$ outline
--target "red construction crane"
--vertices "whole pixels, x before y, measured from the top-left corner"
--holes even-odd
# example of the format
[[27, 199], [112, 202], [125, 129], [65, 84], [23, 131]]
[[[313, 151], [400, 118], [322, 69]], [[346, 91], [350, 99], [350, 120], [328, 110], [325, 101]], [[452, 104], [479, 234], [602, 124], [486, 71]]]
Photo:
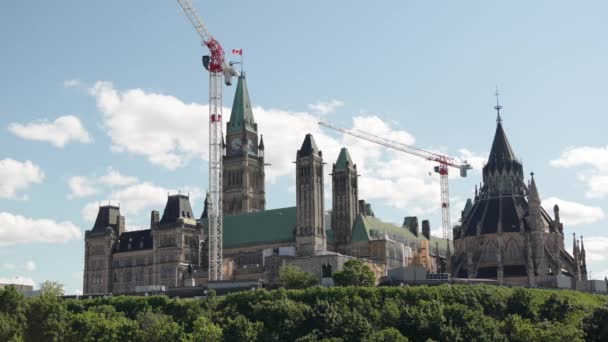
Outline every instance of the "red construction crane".
[[453, 167], [459, 169], [461, 177], [466, 177], [468, 169], [472, 169], [471, 165], [465, 161], [459, 164], [454, 158], [428, 151], [374, 135], [373, 134], [352, 129], [341, 128], [326, 122], [319, 122], [318, 124], [331, 129], [368, 141], [422, 158], [439, 163], [439, 165], [434, 167], [434, 171], [440, 175], [441, 199], [442, 217], [443, 237], [446, 239], [451, 239], [450, 216], [449, 186], [448, 181], [448, 167]]
[[202, 57], [203, 65], [210, 75], [209, 90], [209, 191], [208, 214], [209, 232], [208, 236], [209, 250], [209, 280], [222, 280], [223, 235], [222, 190], [222, 154], [223, 150], [222, 141], [222, 77], [227, 85], [231, 85], [231, 77], [236, 75], [236, 71], [224, 60], [224, 50], [218, 41], [210, 34], [201, 18], [199, 17], [190, 0], [177, 0], [181, 7], [201, 38], [203, 44], [209, 48], [211, 55]]

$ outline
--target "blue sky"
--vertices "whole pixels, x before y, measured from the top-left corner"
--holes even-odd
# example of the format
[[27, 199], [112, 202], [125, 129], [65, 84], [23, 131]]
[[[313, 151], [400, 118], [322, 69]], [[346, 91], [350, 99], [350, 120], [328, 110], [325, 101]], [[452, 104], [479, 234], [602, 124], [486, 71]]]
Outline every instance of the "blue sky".
[[[545, 205], [561, 204], [569, 249], [573, 231], [584, 235], [591, 273], [598, 277], [608, 274], [606, 219], [608, 188], [608, 148], [605, 138], [605, 81], [608, 77], [607, 4], [599, 0], [580, 3], [561, 1], [474, 1], [460, 2], [386, 1], [379, 3], [352, 1], [250, 1], [214, 2], [195, 0], [195, 6], [225, 50], [243, 48], [249, 89], [260, 131], [264, 134], [267, 157], [272, 164], [267, 172], [267, 200], [269, 209], [294, 205], [292, 163], [305, 133], [312, 131], [330, 166], [342, 145], [348, 146], [361, 174], [361, 196], [371, 202], [378, 217], [397, 223], [412, 213], [431, 220], [433, 230], [440, 227], [438, 184], [435, 175], [427, 175], [434, 165], [330, 132], [314, 124], [319, 119], [366, 130], [421, 147], [471, 159], [479, 168], [490, 147], [495, 127], [494, 88], [500, 88], [505, 130], [527, 173], [533, 170]], [[208, 79], [199, 59], [205, 51], [176, 1], [107, 1], [99, 2], [0, 2], [0, 39], [3, 43], [0, 71], [0, 279], [59, 280], [71, 293], [82, 289], [83, 232], [92, 226], [90, 218], [98, 201], [119, 200], [130, 229], [146, 228], [150, 210], [163, 208], [167, 191], [190, 191], [197, 214], [202, 210], [201, 197], [207, 186], [205, 152]], [[452, 215], [455, 220], [462, 204], [482, 178], [477, 169], [466, 179], [451, 178]], [[224, 106], [229, 110], [235, 88], [225, 88]]]

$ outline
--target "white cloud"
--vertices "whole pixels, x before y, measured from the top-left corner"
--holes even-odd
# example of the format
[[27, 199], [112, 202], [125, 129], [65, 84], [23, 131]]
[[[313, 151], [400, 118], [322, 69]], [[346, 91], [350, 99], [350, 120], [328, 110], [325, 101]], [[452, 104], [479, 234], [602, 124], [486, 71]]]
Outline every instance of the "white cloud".
[[25, 265], [25, 270], [29, 272], [31, 272], [35, 271], [37, 267], [36, 266], [35, 262], [30, 260], [31, 261], [27, 261]]
[[74, 176], [69, 179], [68, 184], [71, 191], [68, 197], [71, 198], [78, 198], [85, 197], [98, 193], [97, 189], [93, 185], [93, 181], [92, 181], [86, 177], [80, 176]]
[[68, 88], [73, 87], [78, 87], [82, 85], [82, 84], [81, 80], [76, 78], [77, 79], [72, 79], [64, 81], [63, 83], [64, 87]]
[[590, 198], [603, 198], [608, 196], [608, 146], [604, 147], [599, 147], [581, 146], [579, 147], [570, 147], [563, 151], [557, 159], [551, 161], [551, 165], [555, 167], [570, 168], [576, 167], [580, 169], [577, 176], [578, 179], [587, 185], [587, 189], [586, 196]]
[[[272, 165], [266, 168], [266, 180], [272, 184], [282, 177], [294, 178], [294, 160], [306, 133], [311, 133], [323, 153], [327, 173], [331, 173], [331, 165], [335, 161], [342, 146], [347, 146], [360, 174], [360, 198], [378, 201], [414, 214], [428, 213], [439, 209], [439, 178], [432, 171], [434, 164], [419, 158], [359, 139], [334, 132], [318, 125], [319, 116], [308, 112], [295, 112], [272, 108], [268, 109], [257, 106], [253, 108], [254, 115], [264, 139], [266, 148], [264, 161]], [[194, 103], [187, 104], [172, 96], [148, 92], [138, 89], [119, 91], [109, 82], [97, 82], [91, 91], [103, 116], [104, 126], [111, 139], [114, 150], [141, 155], [148, 159], [151, 163], [173, 169], [186, 165], [192, 158], [206, 158], [208, 150], [208, 106]], [[345, 127], [357, 129], [410, 145], [415, 144], [415, 139], [409, 132], [397, 129], [374, 114], [359, 114]], [[138, 200], [132, 199], [134, 212], [153, 204], [158, 206], [166, 197], [152, 194]], [[82, 210], [85, 216], [94, 219], [97, 204], [90, 204]], [[461, 154], [478, 164], [479, 157], [466, 150], [460, 150]], [[331, 194], [331, 177], [325, 176], [326, 194]], [[118, 200], [117, 194], [128, 198], [127, 194], [115, 192], [111, 198]], [[317, 106], [313, 109], [322, 112], [329, 107]], [[224, 108], [224, 117], [228, 117], [231, 110]], [[122, 199], [121, 204], [127, 210], [128, 205]], [[333, 102], [334, 108], [343, 103]]]
[[124, 152], [128, 152], [146, 157], [152, 163], [172, 170], [185, 165], [192, 157], [205, 157], [208, 153], [207, 147], [208, 135], [208, 106], [196, 104], [186, 104], [174, 97], [155, 93], [147, 93], [140, 89], [134, 89], [120, 92], [113, 88], [112, 83], [97, 81], [90, 93], [96, 98], [97, 104], [103, 115], [103, 120], [107, 133], [111, 138], [113, 150]]
[[111, 167], [109, 167], [106, 175], [100, 177], [98, 181], [103, 184], [113, 187], [118, 187], [125, 186], [137, 183], [138, 179], [134, 177], [122, 175], [120, 172], [115, 170]]
[[587, 206], [580, 203], [562, 200], [555, 197], [550, 197], [542, 201], [543, 206], [547, 212], [553, 214], [553, 208], [556, 203], [560, 209], [560, 218], [563, 223], [568, 226], [574, 226], [578, 225], [591, 224], [603, 219], [605, 215], [603, 209], [598, 207]]
[[26, 285], [35, 286], [35, 282], [32, 278], [20, 276], [13, 277], [15, 278], [0, 277], [0, 283], [8, 284], [21, 285]]
[[344, 102], [339, 100], [333, 99], [332, 99], [328, 101], [318, 101], [317, 103], [313, 104], [309, 104], [308, 106], [313, 112], [321, 114], [329, 114], [335, 112], [336, 109], [343, 106]]
[[16, 269], [16, 265], [11, 263], [4, 263], [2, 266], [2, 268], [8, 270], [12, 270]]
[[586, 255], [586, 259], [588, 263], [596, 261], [604, 261], [608, 259], [608, 255], [606, 255], [606, 251], [608, 248], [608, 236], [591, 236], [583, 238]]
[[71, 191], [67, 198], [78, 198], [90, 196], [98, 193], [100, 191], [95, 187], [98, 185], [104, 185], [115, 188], [131, 185], [138, 182], [137, 177], [126, 176], [111, 167], [108, 167], [106, 175], [99, 177], [72, 176], [68, 181], [68, 184]]
[[8, 158], [0, 160], [0, 198], [17, 198], [17, 192], [28, 187], [34, 183], [40, 183], [45, 178], [44, 173], [40, 170], [39, 166], [34, 164], [30, 161], [22, 162]]
[[74, 224], [68, 221], [64, 222], [58, 222], [48, 219], [34, 219], [5, 212], [0, 212], [0, 246], [12, 245], [20, 243], [29, 243], [38, 242], [51, 243], [64, 242], [75, 239], [81, 239], [81, 232]]
[[72, 115], [66, 116], [62, 116], [51, 122], [45, 120], [41, 121], [36, 121], [25, 124], [17, 123], [11, 123], [8, 128], [12, 133], [24, 139], [31, 140], [49, 142], [57, 147], [62, 148], [71, 141], [77, 141], [88, 144], [91, 140], [89, 134], [81, 123], [80, 119]]

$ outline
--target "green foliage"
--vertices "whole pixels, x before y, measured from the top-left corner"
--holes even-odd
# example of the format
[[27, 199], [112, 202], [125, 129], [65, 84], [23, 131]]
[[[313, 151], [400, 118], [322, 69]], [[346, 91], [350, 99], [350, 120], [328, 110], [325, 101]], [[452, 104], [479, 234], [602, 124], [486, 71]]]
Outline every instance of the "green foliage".
[[573, 309], [568, 298], [561, 298], [557, 293], [553, 293], [539, 308], [539, 314], [540, 318], [545, 320], [552, 321], [562, 321], [566, 319]]
[[192, 336], [194, 341], [207, 342], [221, 342], [223, 339], [223, 333], [221, 328], [216, 324], [212, 322], [205, 316], [200, 316], [194, 321], [193, 326], [193, 332]]
[[57, 296], [61, 296], [65, 293], [64, 289], [64, 285], [56, 281], [45, 281], [41, 283], [40, 284], [40, 290], [41, 294]]
[[139, 328], [137, 322], [126, 318], [123, 313], [117, 313], [113, 306], [103, 305], [104, 306], [94, 307], [87, 311], [73, 315], [70, 324], [67, 336], [64, 341], [83, 342], [92, 342], [131, 341], [137, 336]]
[[507, 317], [504, 323], [503, 330], [509, 341], [516, 342], [535, 342], [558, 341], [565, 341], [574, 342], [583, 341], [583, 332], [574, 326], [558, 322], [542, 322], [535, 324], [531, 320], [522, 318], [518, 315], [512, 315]]
[[260, 320], [264, 324], [263, 335], [262, 339], [270, 341], [284, 341], [293, 340], [297, 337], [303, 335], [304, 331], [303, 323], [311, 316], [311, 308], [307, 305], [285, 298], [274, 300], [267, 300], [253, 305], [253, 316]]
[[171, 317], [163, 314], [150, 311], [145, 311], [136, 316], [140, 328], [138, 334], [139, 339], [143, 341], [150, 342], [179, 341], [182, 335], [182, 328], [179, 324], [175, 323]]
[[164, 296], [142, 297], [114, 297], [78, 300], [61, 298], [47, 292], [38, 298], [25, 299], [13, 288], [0, 289], [0, 341], [137, 341], [179, 341], [184, 342], [207, 341], [296, 341], [304, 342], [391, 341], [569, 341], [608, 341], [608, 297], [571, 291], [558, 291], [490, 286], [475, 286], [443, 285], [439, 286], [393, 287], [368, 287], [356, 286], [325, 288], [316, 286], [295, 290], [278, 289], [274, 291], [258, 290], [241, 292], [222, 297], [209, 296], [206, 300], [188, 299], [171, 299]]
[[342, 270], [334, 273], [333, 278], [337, 286], [375, 286], [375, 275], [368, 265], [359, 259], [352, 259], [344, 263]]
[[0, 290], [0, 341], [15, 341], [21, 339], [22, 336], [26, 318], [26, 303], [22, 295], [11, 285]]
[[256, 341], [262, 330], [263, 326], [260, 322], [253, 323], [245, 317], [240, 314], [233, 319], [229, 317], [227, 325], [223, 328], [224, 336], [224, 340], [227, 342]]
[[279, 271], [279, 280], [282, 286], [288, 289], [301, 289], [320, 284], [319, 283], [319, 279], [313, 274], [308, 272], [303, 271], [300, 267], [293, 265], [287, 265], [281, 267]]
[[62, 341], [68, 329], [68, 313], [65, 306], [55, 294], [51, 293], [46, 293], [39, 297], [33, 298], [28, 301], [27, 316], [27, 323], [24, 335], [26, 341], [35, 341], [39, 342], [54, 341]]
[[507, 303], [507, 313], [514, 315], [518, 315], [524, 318], [530, 319], [534, 319], [536, 315], [534, 306], [533, 301], [533, 297], [531, 293], [527, 290], [523, 288], [517, 288], [513, 290], [512, 295], [508, 298]]
[[585, 335], [585, 339], [588, 341], [608, 341], [608, 305], [604, 305], [603, 307], [600, 307], [594, 310], [592, 314], [583, 321], [583, 328]]
[[397, 329], [393, 328], [385, 328], [385, 329], [372, 333], [366, 342], [409, 342], [408, 338], [402, 335]]

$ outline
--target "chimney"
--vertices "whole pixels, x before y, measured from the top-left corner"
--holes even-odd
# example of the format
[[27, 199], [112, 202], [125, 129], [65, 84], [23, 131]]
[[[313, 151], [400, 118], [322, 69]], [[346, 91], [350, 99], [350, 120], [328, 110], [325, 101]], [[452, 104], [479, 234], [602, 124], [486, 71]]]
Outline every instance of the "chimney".
[[404, 220], [402, 227], [408, 230], [417, 237], [419, 234], [419, 225], [418, 218], [414, 216], [408, 216], [410, 217], [405, 217]]
[[429, 220], [423, 220], [422, 223], [422, 235], [428, 239], [430, 239], [430, 224]]
[[155, 210], [154, 209], [151, 213], [150, 223], [150, 227], [152, 228], [156, 227], [159, 223], [160, 219], [159, 218], [159, 212]]

